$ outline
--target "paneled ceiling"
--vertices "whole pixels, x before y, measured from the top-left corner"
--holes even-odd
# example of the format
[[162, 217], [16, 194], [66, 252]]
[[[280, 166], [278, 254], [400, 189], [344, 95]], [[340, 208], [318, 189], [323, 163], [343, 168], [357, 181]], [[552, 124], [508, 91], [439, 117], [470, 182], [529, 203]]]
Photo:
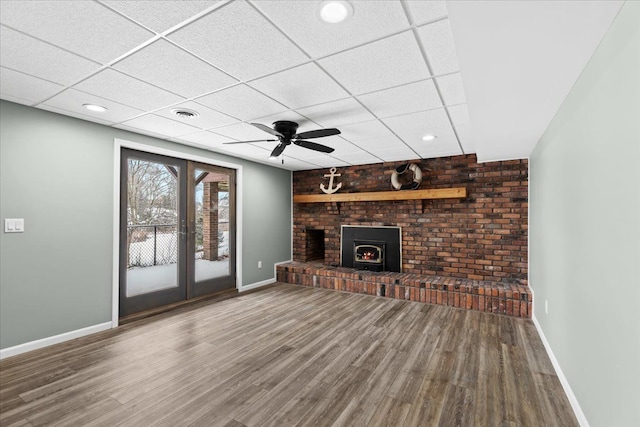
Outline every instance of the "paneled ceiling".
[[[0, 98], [110, 126], [294, 170], [477, 153], [481, 161], [527, 157], [612, 22], [622, 1], [516, 1], [350, 1], [354, 14], [343, 23], [329, 24], [318, 19], [316, 0], [151, 1], [89, 0], [77, 1], [0, 0]], [[290, 145], [276, 162], [267, 160], [276, 142], [227, 145], [223, 142], [271, 138], [249, 123], [270, 124], [277, 120], [297, 121], [302, 132], [323, 127], [339, 127], [341, 135], [312, 140], [336, 148], [331, 155]], [[184, 118], [171, 113], [175, 108], [198, 111], [197, 118]], [[102, 114], [85, 109], [82, 104], [96, 104], [108, 108]], [[434, 141], [421, 140], [426, 133], [438, 136]]]

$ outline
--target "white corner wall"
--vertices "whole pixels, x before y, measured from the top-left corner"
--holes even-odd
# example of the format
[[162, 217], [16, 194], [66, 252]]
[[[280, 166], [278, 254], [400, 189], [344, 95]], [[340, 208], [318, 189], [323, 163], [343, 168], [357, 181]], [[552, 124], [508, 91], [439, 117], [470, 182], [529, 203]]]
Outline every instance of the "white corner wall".
[[640, 3], [628, 0], [530, 157], [530, 285], [535, 293], [534, 316], [576, 399], [578, 414], [583, 425], [624, 427], [640, 426], [640, 113]]

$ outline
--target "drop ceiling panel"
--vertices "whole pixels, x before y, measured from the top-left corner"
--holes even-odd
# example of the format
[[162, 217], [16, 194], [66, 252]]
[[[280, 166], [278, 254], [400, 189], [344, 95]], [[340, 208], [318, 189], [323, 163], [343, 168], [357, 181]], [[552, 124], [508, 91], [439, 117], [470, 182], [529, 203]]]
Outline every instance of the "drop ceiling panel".
[[[99, 69], [99, 64], [63, 50], [44, 42], [2, 26], [0, 26], [0, 63], [5, 67], [57, 83], [65, 85], [71, 84]], [[40, 95], [40, 99], [45, 97]]]
[[471, 125], [467, 106], [465, 103], [460, 105], [452, 106], [447, 108], [453, 124], [455, 128], [460, 141], [466, 154], [475, 153], [475, 144], [473, 140], [473, 135], [471, 131]]
[[30, 104], [38, 102], [54, 94], [63, 89], [63, 86], [25, 74], [2, 67], [0, 67], [0, 92], [3, 98], [7, 97], [11, 97], [17, 100], [21, 100], [20, 103], [26, 103]]
[[347, 97], [350, 95], [314, 63], [309, 63], [250, 82], [249, 85], [257, 89], [263, 93], [278, 100], [289, 108], [294, 109], [311, 105], [323, 103]]
[[107, 69], [74, 86], [76, 89], [108, 99], [114, 100], [129, 106], [145, 110], [151, 110], [177, 103], [185, 99], [159, 88], [133, 78], [111, 69]]
[[431, 79], [422, 81], [363, 95], [357, 97], [364, 105], [378, 117], [381, 118], [405, 114], [420, 111], [441, 107], [442, 105], [433, 81]]
[[239, 119], [242, 120], [250, 120], [281, 112], [288, 110], [283, 105], [277, 102], [244, 84], [236, 86], [213, 93], [196, 99], [196, 102]]
[[436, 78], [438, 84], [445, 103], [447, 105], [451, 105], [462, 104], [466, 102], [461, 74], [459, 73], [458, 73]]
[[374, 120], [340, 127], [342, 137], [361, 147], [366, 149], [372, 141], [388, 141], [387, 146], [400, 142], [394, 134], [381, 122], [377, 120]]
[[29, 105], [33, 103], [34, 102], [28, 99], [14, 96], [7, 94], [5, 94], [0, 88], [0, 97], [4, 100], [20, 104]]
[[198, 131], [198, 128], [159, 116], [151, 114], [132, 119], [122, 123], [122, 125], [134, 128], [152, 132], [170, 137], [174, 137], [189, 134]]
[[220, 145], [216, 146], [216, 150], [223, 151], [230, 153], [233, 155], [239, 155], [246, 158], [252, 158], [261, 159], [264, 161], [268, 160], [269, 155], [271, 151], [249, 144], [234, 144], [230, 145]]
[[[202, 129], [211, 129], [232, 124], [239, 121], [236, 119], [206, 107], [193, 101], [189, 101], [174, 105], [158, 111], [155, 114], [174, 120], [178, 121], [191, 126], [195, 126]], [[185, 118], [175, 115], [171, 111], [175, 109], [186, 109], [196, 111], [199, 115], [198, 117], [190, 118]]]
[[168, 0], [158, 1], [152, 1], [110, 0], [101, 0], [101, 2], [158, 33], [164, 32], [192, 16], [201, 12], [215, 4], [215, 1], [194, 1], [190, 0], [172, 1]]
[[408, 147], [399, 138], [394, 135], [390, 137], [383, 137], [370, 139], [356, 144], [362, 149], [372, 153], [377, 150], [386, 149], [393, 147], [398, 147], [403, 150]]
[[167, 139], [167, 136], [150, 131], [129, 126], [121, 124], [117, 124], [113, 126], [113, 127], [127, 131], [132, 132], [136, 134], [140, 134], [149, 136], [160, 139]]
[[98, 118], [77, 112], [55, 107], [45, 105], [41, 105], [37, 108], [44, 110], [67, 116], [72, 117], [91, 122], [101, 124], [107, 126], [111, 126], [115, 124], [115, 122]]
[[411, 160], [415, 159], [419, 157], [410, 149], [403, 145], [393, 148], [382, 148], [370, 150], [372, 154], [386, 162], [406, 160]]
[[407, 5], [413, 19], [413, 24], [419, 25], [439, 19], [443, 18], [447, 16], [447, 10], [445, 1], [410, 0], [405, 2]]
[[114, 65], [115, 69], [169, 91], [188, 98], [193, 97], [219, 89], [237, 83], [237, 80], [220, 71], [208, 64], [165, 40], [158, 40]]
[[347, 99], [341, 100], [315, 106], [298, 109], [296, 111], [321, 126], [329, 128], [336, 127], [348, 124], [362, 122], [376, 118], [352, 97]]
[[[340, 160], [334, 158], [329, 155], [322, 155], [312, 158], [303, 159], [307, 162], [318, 166], [322, 168], [341, 167], [349, 166], [349, 164]], [[318, 186], [322, 182], [319, 176]]]
[[415, 38], [411, 30], [403, 33], [347, 51], [319, 60], [320, 65], [330, 73], [348, 90], [355, 95], [383, 89], [402, 84], [425, 79], [429, 74]]
[[381, 161], [381, 159], [375, 156], [364, 151], [359, 151], [361, 152], [353, 153], [341, 154], [337, 157], [341, 160], [347, 163], [354, 165], [368, 164], [377, 163]]
[[176, 31], [167, 37], [214, 65], [240, 79], [246, 80], [292, 67], [308, 60], [307, 56], [301, 51], [252, 7], [248, 3], [235, 1], [220, 8], [200, 19]]
[[[251, 122], [259, 123], [271, 127], [275, 121], [292, 121], [298, 123], [299, 126], [298, 131], [300, 132], [317, 129], [318, 125], [312, 122], [305, 117], [299, 114], [294, 111], [285, 111], [276, 114], [257, 118]], [[267, 132], [264, 134], [268, 136]]]
[[[356, 144], [362, 149], [372, 153], [376, 153], [376, 150], [381, 150], [388, 149], [392, 147], [396, 147], [400, 150], [406, 152], [405, 148], [412, 152], [410, 148], [401, 140], [395, 135], [391, 135], [390, 137], [382, 137], [370, 139]], [[417, 154], [413, 153], [413, 157]]]
[[152, 37], [153, 33], [132, 22], [101, 4], [91, 1], [0, 1], [1, 23], [98, 62], [107, 63], [132, 49]]
[[316, 168], [317, 166], [301, 160], [292, 158], [284, 155], [284, 165], [280, 159], [276, 159], [278, 160], [268, 163], [278, 167], [285, 168], [289, 170], [307, 170]]
[[[389, 118], [383, 120], [399, 137], [423, 158], [436, 157], [440, 156], [462, 154], [453, 130], [444, 109], [433, 110]], [[422, 137], [427, 134], [432, 134], [438, 137], [432, 141], [423, 141]]]
[[[46, 101], [44, 105], [73, 112], [85, 116], [116, 123], [135, 117], [144, 113], [144, 111], [126, 106], [94, 95], [72, 89], [68, 89], [61, 93]], [[93, 112], [84, 108], [82, 104], [90, 104], [99, 105], [107, 108], [108, 110], [104, 112]]]
[[201, 131], [190, 134], [181, 136], [175, 139], [179, 140], [183, 140], [198, 144], [203, 146], [210, 147], [218, 147], [224, 142], [229, 140], [229, 138], [224, 136], [219, 135], [212, 132], [206, 131]]
[[215, 132], [221, 135], [228, 137], [227, 141], [230, 141], [234, 139], [240, 141], [248, 140], [271, 139], [277, 139], [276, 137], [265, 132], [247, 123], [239, 123], [228, 126], [221, 127], [215, 129]]
[[434, 74], [436, 75], [458, 71], [459, 67], [452, 31], [448, 20], [444, 20], [420, 27], [418, 31]]
[[266, 14], [272, 21], [286, 32], [301, 48], [314, 57], [319, 57], [344, 50], [397, 32], [408, 27], [409, 23], [399, 1], [351, 2], [354, 12], [349, 20], [341, 23], [333, 24], [326, 23], [319, 19], [316, 11], [319, 1], [312, 1], [286, 2], [285, 8], [282, 1], [260, 1], [255, 2], [256, 6]]
[[313, 141], [316, 141], [322, 144], [327, 145], [335, 149], [335, 150], [331, 155], [340, 159], [342, 156], [357, 153], [364, 153], [361, 147], [340, 137], [336, 136], [336, 137], [323, 138]]

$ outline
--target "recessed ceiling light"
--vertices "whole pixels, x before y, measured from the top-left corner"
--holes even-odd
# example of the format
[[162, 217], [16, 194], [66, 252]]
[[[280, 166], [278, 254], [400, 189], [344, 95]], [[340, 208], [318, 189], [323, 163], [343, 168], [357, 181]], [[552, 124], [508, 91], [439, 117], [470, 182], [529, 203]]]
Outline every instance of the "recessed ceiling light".
[[437, 137], [437, 136], [429, 134], [425, 135], [422, 138], [423, 141], [432, 141], [436, 139]]
[[176, 115], [181, 118], [185, 118], [189, 119], [199, 117], [199, 113], [193, 110], [185, 109], [172, 109], [171, 112], [172, 114]]
[[320, 3], [317, 8], [317, 14], [322, 21], [329, 23], [338, 23], [343, 21], [353, 15], [353, 8], [350, 3], [344, 0], [325, 0]]
[[104, 112], [108, 110], [106, 107], [98, 105], [92, 104], [83, 104], [83, 107], [91, 111], [96, 112]]

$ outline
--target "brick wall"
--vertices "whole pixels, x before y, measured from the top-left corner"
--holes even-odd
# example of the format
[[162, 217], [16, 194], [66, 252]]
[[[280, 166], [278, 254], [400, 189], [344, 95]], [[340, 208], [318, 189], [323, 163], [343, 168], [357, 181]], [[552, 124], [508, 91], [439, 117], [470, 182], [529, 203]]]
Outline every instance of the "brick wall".
[[[465, 199], [448, 199], [416, 201], [352, 202], [294, 204], [294, 231], [293, 261], [305, 262], [306, 229], [323, 230], [325, 234], [325, 265], [340, 265], [340, 225], [402, 226], [402, 242], [403, 272], [526, 284], [527, 280], [527, 252], [528, 168], [527, 159], [478, 164], [475, 155], [468, 155], [413, 161], [420, 164], [423, 175], [421, 189], [457, 187], [466, 187], [468, 195]], [[393, 169], [407, 162], [389, 163], [338, 168], [337, 172], [342, 174], [335, 182], [342, 182], [340, 193], [391, 191], [390, 179]], [[320, 194], [319, 183], [329, 181], [323, 177], [328, 169], [293, 172], [293, 194]]]
[[219, 189], [219, 182], [203, 182], [203, 259], [213, 261], [218, 260], [218, 248], [219, 244], [218, 235], [218, 226], [219, 220], [218, 209], [213, 209], [214, 203], [217, 208]]

